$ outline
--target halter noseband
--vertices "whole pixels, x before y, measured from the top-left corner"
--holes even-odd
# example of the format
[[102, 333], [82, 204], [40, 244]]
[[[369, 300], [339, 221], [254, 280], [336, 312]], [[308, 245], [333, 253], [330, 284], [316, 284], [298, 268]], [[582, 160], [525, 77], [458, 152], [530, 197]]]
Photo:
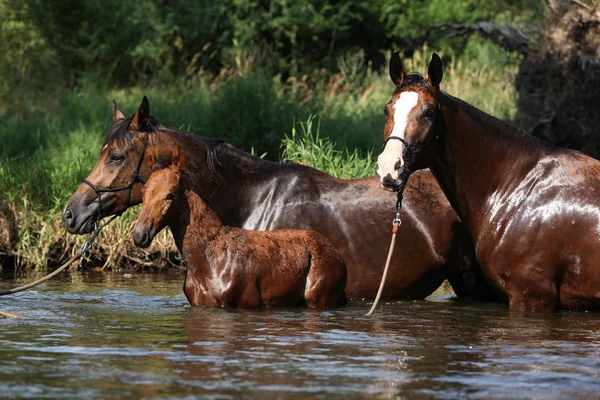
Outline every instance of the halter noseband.
[[[94, 190], [97, 196], [99, 205], [98, 208], [98, 220], [102, 219], [102, 208], [101, 197], [102, 193], [120, 192], [118, 191], [128, 190], [128, 195], [125, 209], [130, 207], [131, 192], [136, 183], [146, 184], [146, 179], [139, 174], [143, 163], [145, 152], [149, 138], [149, 132], [145, 132], [144, 141], [136, 169], [132, 174], [130, 181], [126, 186], [111, 188], [100, 188], [90, 182], [86, 178], [81, 181], [86, 184]], [[123, 211], [117, 214], [118, 215], [122, 214]]]

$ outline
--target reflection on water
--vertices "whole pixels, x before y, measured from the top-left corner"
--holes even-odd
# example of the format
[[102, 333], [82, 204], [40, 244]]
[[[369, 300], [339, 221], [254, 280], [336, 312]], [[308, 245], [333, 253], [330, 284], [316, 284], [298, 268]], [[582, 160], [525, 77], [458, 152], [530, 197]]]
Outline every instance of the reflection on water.
[[[372, 317], [364, 317], [369, 305], [365, 303], [334, 311], [288, 310], [249, 312], [190, 308], [181, 292], [183, 278], [179, 275], [75, 273], [64, 275], [34, 291], [0, 299], [0, 309], [27, 317], [23, 320], [0, 320], [0, 397], [55, 398], [184, 398], [202, 394], [213, 398], [250, 397], [283, 398], [465, 398], [586, 398], [597, 397], [600, 389], [600, 314], [574, 313], [557, 313], [549, 315], [509, 315], [504, 306], [463, 303], [450, 300], [387, 303]], [[4, 274], [0, 290], [15, 284]]]

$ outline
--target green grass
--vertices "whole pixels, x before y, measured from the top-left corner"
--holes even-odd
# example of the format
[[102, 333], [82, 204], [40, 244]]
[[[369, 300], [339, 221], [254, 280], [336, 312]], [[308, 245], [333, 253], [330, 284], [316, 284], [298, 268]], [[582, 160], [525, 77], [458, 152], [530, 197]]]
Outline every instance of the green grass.
[[[106, 130], [111, 121], [111, 100], [115, 98], [127, 116], [136, 111], [143, 95], [149, 96], [152, 114], [164, 125], [188, 130], [204, 136], [224, 138], [240, 148], [260, 154], [266, 153], [267, 158], [311, 165], [332, 175], [347, 178], [367, 176], [374, 173], [373, 157], [380, 148], [384, 118], [382, 109], [394, 89], [386, 72], [372, 72], [358, 56], [347, 58], [339, 73], [325, 76], [321, 73], [282, 80], [250, 65], [235, 71], [226, 71], [217, 77], [198, 77], [191, 80], [114, 90], [86, 86], [67, 92], [40, 97], [36, 103], [0, 116], [0, 258], [7, 253], [16, 256], [22, 265], [46, 266], [49, 253], [56, 260], [81, 245], [84, 238], [68, 235], [60, 222], [60, 214], [68, 198], [93, 167]], [[443, 89], [501, 118], [510, 119], [515, 111], [515, 91], [512, 83], [517, 67], [494, 68], [451, 60], [445, 68]], [[95, 249], [103, 262], [117, 264], [128, 260], [137, 265], [149, 265], [152, 259], [175, 258], [176, 251], [166, 235], [146, 253], [132, 247], [129, 232], [136, 215], [134, 211], [126, 214], [100, 238]], [[404, 61], [407, 70], [425, 73], [430, 54], [427, 49]]]
[[364, 154], [357, 149], [350, 150], [346, 148], [339, 150], [336, 143], [329, 138], [321, 138], [320, 133], [320, 121], [315, 121], [315, 116], [310, 116], [307, 121], [294, 124], [290, 136], [286, 135], [282, 142], [282, 153], [281, 160], [285, 162], [292, 162], [311, 166], [338, 178], [348, 179], [365, 177], [373, 175], [375, 170], [375, 164], [372, 151], [370, 150]]

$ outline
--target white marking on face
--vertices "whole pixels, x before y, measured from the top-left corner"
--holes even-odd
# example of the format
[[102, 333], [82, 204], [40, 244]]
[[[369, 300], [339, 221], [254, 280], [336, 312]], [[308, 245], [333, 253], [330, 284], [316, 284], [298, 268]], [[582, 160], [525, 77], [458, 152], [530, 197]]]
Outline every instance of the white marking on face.
[[[394, 124], [390, 137], [396, 137], [404, 139], [408, 121], [408, 117], [412, 110], [417, 106], [419, 97], [417, 92], [403, 92], [396, 101], [393, 106]], [[397, 180], [398, 176], [396, 166], [398, 162], [403, 165], [402, 153], [403, 147], [400, 141], [394, 140], [390, 140], [378, 158], [378, 167], [377, 172], [383, 182], [384, 176], [391, 175], [392, 179]]]
[[108, 144], [107, 144], [102, 148], [101, 152], [103, 152], [108, 146]]
[[394, 110], [394, 126], [390, 136], [404, 138], [410, 112], [411, 112], [418, 102], [418, 93], [414, 92], [403, 92], [395, 103], [393, 108]]

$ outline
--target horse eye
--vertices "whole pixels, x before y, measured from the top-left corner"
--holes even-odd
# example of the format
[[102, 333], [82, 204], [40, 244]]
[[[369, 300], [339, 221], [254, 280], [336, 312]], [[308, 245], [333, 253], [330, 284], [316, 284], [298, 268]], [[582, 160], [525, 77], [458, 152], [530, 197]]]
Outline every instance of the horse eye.
[[436, 114], [434, 109], [427, 109], [423, 115], [424, 118], [429, 119], [434, 119], [434, 118]]
[[109, 161], [112, 163], [114, 163], [118, 164], [123, 162], [125, 158], [123, 155], [116, 153], [111, 153], [109, 156]]
[[168, 200], [170, 200], [174, 199], [175, 195], [175, 193], [173, 192], [169, 192], [171, 193], [168, 193], [165, 199]]
[[383, 111], [386, 117], [388, 117], [388, 111], [387, 107], [384, 107]]

